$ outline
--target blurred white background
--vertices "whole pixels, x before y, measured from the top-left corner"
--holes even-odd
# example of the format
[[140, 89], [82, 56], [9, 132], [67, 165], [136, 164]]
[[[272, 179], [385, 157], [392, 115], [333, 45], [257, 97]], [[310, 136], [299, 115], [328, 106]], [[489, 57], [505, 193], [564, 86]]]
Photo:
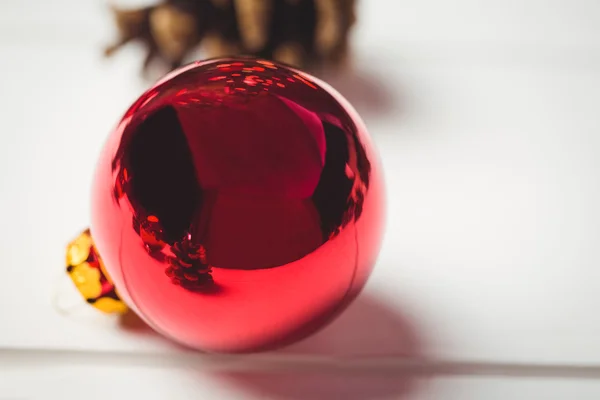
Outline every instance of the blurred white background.
[[[313, 337], [274, 354], [237, 358], [223, 363], [207, 356], [187, 354], [135, 322], [122, 323], [85, 307], [63, 316], [53, 307], [52, 296], [58, 289], [79, 301], [63, 278], [63, 246], [89, 221], [88, 188], [97, 153], [106, 137], [127, 107], [150, 84], [139, 76], [144, 50], [133, 44], [106, 61], [101, 49], [115, 38], [106, 3], [98, 0], [0, 0], [0, 114], [4, 127], [0, 136], [0, 278], [0, 399], [104, 399], [108, 398], [185, 399], [427, 399], [462, 400], [551, 399], [600, 399], [600, 210], [600, 2], [596, 0], [359, 0], [358, 25], [353, 34], [353, 64], [350, 71], [322, 76], [352, 102], [363, 117], [381, 153], [387, 179], [389, 212], [386, 239], [376, 269], [363, 294], [344, 315]], [[352, 357], [352, 362], [330, 365], [334, 357]], [[282, 371], [258, 371], [259, 365]], [[138, 0], [116, 4], [148, 4]]]

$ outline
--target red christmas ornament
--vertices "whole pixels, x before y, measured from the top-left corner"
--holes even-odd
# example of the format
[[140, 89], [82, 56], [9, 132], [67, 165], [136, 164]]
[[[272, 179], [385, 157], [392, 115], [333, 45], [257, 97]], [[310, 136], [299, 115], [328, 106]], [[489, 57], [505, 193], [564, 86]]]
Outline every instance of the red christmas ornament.
[[325, 324], [346, 307], [364, 286], [379, 251], [383, 227], [383, 182], [379, 163], [362, 121], [342, 96], [323, 82], [298, 70], [265, 61], [250, 59], [222, 59], [195, 63], [175, 71], [142, 95], [124, 116], [102, 151], [93, 185], [91, 233], [100, 256], [122, 299], [154, 329], [179, 343], [205, 351], [236, 352], [271, 348], [299, 340]]

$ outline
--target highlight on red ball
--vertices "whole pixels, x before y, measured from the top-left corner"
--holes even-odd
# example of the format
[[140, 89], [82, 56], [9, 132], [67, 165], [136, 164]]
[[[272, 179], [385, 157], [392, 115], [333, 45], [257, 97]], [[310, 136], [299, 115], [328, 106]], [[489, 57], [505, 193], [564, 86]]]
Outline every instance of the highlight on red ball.
[[382, 237], [384, 210], [384, 190], [380, 164], [362, 120], [342, 96], [320, 80], [298, 70], [263, 60], [238, 58], [197, 62], [171, 73], [146, 92], [131, 106], [107, 141], [99, 159], [93, 185], [91, 233], [106, 268], [124, 301], [155, 330], [184, 345], [205, 351], [228, 352], [253, 351], [281, 346], [305, 337], [331, 320], [354, 299], [366, 283], [378, 254]]

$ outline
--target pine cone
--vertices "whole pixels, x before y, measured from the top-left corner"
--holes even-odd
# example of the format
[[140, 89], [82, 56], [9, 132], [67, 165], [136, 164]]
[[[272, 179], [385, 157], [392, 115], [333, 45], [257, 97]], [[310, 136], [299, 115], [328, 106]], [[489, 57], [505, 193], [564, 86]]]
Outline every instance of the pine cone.
[[203, 245], [194, 243], [188, 238], [174, 244], [171, 249], [173, 253], [173, 257], [169, 257], [169, 266], [165, 272], [171, 279], [173, 283], [192, 291], [201, 290], [214, 281], [211, 274], [211, 268], [207, 261], [206, 254], [206, 250]]
[[133, 40], [143, 41], [147, 48], [147, 56], [144, 62], [144, 70], [154, 58], [162, 59], [172, 69], [181, 65], [201, 43], [208, 58], [225, 56], [248, 55], [279, 61], [296, 67], [307, 68], [322, 64], [338, 64], [343, 61], [348, 51], [348, 35], [355, 22], [355, 0], [164, 0], [162, 4], [138, 10], [112, 9], [120, 37], [115, 44], [107, 48], [105, 54], [110, 55], [121, 46]]

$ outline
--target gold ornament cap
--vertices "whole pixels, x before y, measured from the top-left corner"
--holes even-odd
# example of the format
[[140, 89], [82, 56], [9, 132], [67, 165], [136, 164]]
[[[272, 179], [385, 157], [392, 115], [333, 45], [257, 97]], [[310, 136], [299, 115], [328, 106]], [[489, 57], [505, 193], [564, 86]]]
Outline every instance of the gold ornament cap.
[[128, 308], [119, 296], [113, 283], [106, 271], [102, 261], [93, 242], [89, 229], [86, 229], [74, 240], [67, 246], [66, 255], [66, 271], [80, 293], [90, 305], [103, 312], [109, 314], [115, 313], [120, 314], [127, 312]]

